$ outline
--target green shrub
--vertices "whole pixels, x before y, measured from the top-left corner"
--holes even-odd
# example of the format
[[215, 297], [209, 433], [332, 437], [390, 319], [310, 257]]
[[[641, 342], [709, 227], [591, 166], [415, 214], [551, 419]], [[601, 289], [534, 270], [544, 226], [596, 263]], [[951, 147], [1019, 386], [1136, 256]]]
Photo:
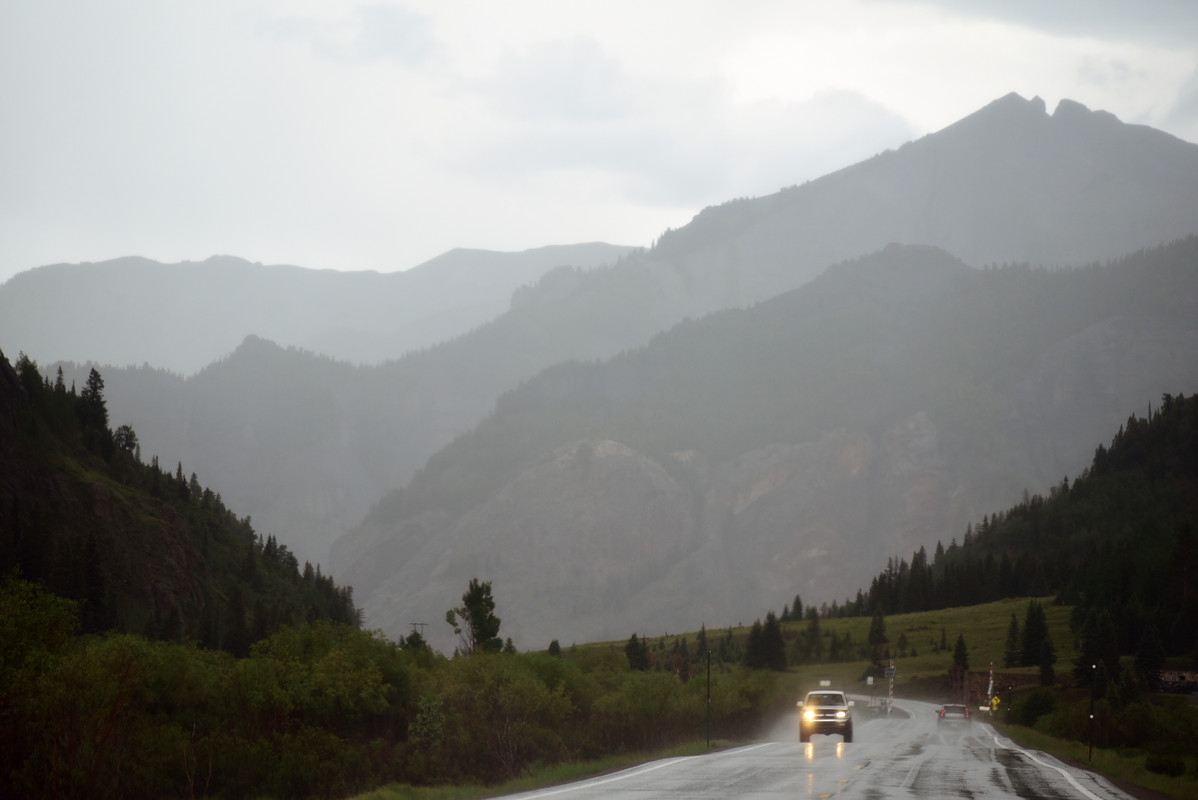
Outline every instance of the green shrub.
[[1015, 704], [1014, 713], [1017, 722], [1030, 727], [1035, 725], [1039, 718], [1053, 712], [1055, 705], [1055, 691], [1044, 687], [1035, 689], [1022, 698]]
[[1183, 758], [1173, 755], [1154, 753], [1147, 756], [1145, 766], [1149, 772], [1175, 777], [1179, 777], [1185, 773], [1185, 762]]

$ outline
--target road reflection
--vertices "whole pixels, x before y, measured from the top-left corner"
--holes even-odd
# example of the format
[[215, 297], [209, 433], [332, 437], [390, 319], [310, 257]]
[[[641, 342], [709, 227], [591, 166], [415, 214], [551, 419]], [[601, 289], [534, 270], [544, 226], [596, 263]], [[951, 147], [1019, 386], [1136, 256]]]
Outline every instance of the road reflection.
[[[815, 747], [813, 742], [807, 742], [804, 746], [803, 755], [808, 762], [814, 761], [815, 756]], [[834, 752], [837, 759], [843, 758], [845, 746], [843, 740], [836, 743]]]

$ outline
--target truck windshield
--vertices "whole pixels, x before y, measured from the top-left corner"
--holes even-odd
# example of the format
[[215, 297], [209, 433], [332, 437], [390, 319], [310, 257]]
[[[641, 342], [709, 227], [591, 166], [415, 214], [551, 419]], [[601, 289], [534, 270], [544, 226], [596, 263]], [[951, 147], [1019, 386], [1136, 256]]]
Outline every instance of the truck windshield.
[[808, 697], [807, 704], [826, 706], [841, 706], [845, 705], [844, 697], [839, 694], [813, 694]]

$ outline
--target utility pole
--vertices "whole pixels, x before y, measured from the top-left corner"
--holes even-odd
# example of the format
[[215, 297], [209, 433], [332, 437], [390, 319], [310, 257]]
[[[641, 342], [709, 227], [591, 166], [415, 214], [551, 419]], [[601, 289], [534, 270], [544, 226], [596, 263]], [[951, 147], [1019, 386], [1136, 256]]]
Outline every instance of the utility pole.
[[706, 653], [706, 676], [707, 680], [706, 697], [706, 728], [707, 748], [709, 751], [711, 744], [711, 651], [709, 647]]
[[1091, 679], [1089, 725], [1089, 748], [1088, 761], [1092, 762], [1093, 744], [1095, 694], [1096, 670], [1096, 664], [1092, 664]]

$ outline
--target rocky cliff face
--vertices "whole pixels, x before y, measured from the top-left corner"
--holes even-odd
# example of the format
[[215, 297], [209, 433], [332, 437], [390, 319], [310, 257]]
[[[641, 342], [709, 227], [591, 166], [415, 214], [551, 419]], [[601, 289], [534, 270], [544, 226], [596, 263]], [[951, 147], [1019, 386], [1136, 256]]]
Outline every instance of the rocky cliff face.
[[365, 562], [378, 570], [379, 583], [363, 600], [370, 623], [401, 634], [412, 621], [433, 622], [430, 638], [441, 647], [453, 647], [441, 622], [448, 604], [474, 576], [493, 581], [506, 635], [527, 649], [543, 647], [556, 638], [563, 642], [625, 638], [633, 632], [654, 634], [750, 621], [802, 588], [806, 597], [844, 599], [893, 554], [908, 553], [928, 538], [962, 531], [971, 508], [956, 500], [964, 490], [938, 449], [935, 430], [921, 413], [874, 438], [860, 431], [837, 430], [815, 442], [759, 448], [729, 463], [698, 464], [694, 454], [676, 453], [663, 465], [625, 444], [607, 440], [579, 440], [516, 475], [492, 498], [441, 532], [424, 536], [443, 519], [424, 518]]

